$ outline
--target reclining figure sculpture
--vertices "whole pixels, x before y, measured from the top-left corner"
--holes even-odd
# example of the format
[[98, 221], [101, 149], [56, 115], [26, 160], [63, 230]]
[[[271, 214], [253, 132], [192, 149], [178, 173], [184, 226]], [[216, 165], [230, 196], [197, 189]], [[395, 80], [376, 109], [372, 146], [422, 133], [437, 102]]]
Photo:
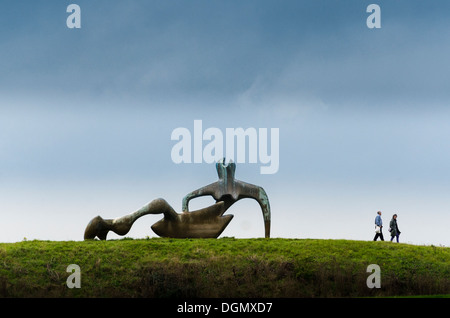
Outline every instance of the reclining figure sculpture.
[[[225, 158], [216, 164], [219, 181], [191, 192], [183, 198], [182, 205], [183, 213], [178, 213], [163, 199], [156, 199], [137, 211], [128, 215], [114, 219], [104, 219], [100, 216], [93, 218], [86, 227], [83, 239], [93, 239], [97, 237], [101, 240], [106, 240], [108, 232], [112, 231], [122, 236], [127, 234], [136, 220], [141, 217], [148, 214], [163, 214], [164, 218], [152, 225], [152, 230], [161, 237], [184, 238], [217, 238], [233, 218], [231, 214], [223, 215], [228, 208], [237, 201], [243, 198], [253, 198], [258, 201], [263, 213], [266, 238], [270, 237], [270, 224], [271, 218], [269, 201], [266, 193], [263, 188], [234, 179], [234, 174], [236, 165], [232, 162], [225, 164]], [[195, 211], [189, 212], [188, 207], [189, 201], [195, 197], [210, 195], [217, 201], [214, 205]]]

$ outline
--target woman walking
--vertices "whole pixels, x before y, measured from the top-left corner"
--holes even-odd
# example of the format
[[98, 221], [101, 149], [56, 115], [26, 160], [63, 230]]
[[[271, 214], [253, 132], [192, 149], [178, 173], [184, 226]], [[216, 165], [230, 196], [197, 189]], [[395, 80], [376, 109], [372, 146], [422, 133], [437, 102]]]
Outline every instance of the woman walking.
[[399, 236], [401, 232], [399, 231], [397, 223], [397, 214], [394, 214], [390, 222], [391, 242], [392, 242], [394, 238], [395, 236], [398, 244], [399, 242]]

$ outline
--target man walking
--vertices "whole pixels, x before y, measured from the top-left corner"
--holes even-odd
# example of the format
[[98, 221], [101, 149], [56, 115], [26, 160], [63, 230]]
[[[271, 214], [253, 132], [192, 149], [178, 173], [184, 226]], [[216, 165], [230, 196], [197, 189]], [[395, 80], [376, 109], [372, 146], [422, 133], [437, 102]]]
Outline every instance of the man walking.
[[376, 230], [378, 226], [379, 227], [379, 231], [376, 231], [375, 237], [374, 237], [373, 241], [376, 241], [380, 236], [381, 241], [384, 241], [382, 230], [383, 225], [382, 227], [381, 211], [378, 211], [375, 220], [375, 224]]

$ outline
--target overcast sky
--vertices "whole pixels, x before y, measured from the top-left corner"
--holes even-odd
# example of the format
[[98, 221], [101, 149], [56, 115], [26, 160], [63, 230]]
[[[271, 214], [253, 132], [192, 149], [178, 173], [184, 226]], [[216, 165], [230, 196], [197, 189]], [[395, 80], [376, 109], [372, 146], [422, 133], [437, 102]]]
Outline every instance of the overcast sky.
[[[385, 224], [397, 213], [402, 242], [450, 246], [448, 227], [450, 223], [450, 29], [448, 1], [277, 1], [273, 0], [159, 1], [18, 1], [2, 1], [0, 18], [0, 242], [12, 242], [26, 239], [82, 240], [85, 227], [92, 217], [114, 218], [133, 212], [155, 198], [163, 197], [180, 213], [183, 195], [218, 179], [213, 164], [175, 164], [171, 158], [171, 132], [179, 126], [194, 132], [194, 120], [202, 120], [203, 128], [216, 127], [225, 133], [226, 128], [279, 128], [279, 171], [273, 175], [260, 174], [261, 162], [237, 164], [236, 178], [265, 187], [272, 209], [272, 237], [372, 240], [375, 214], [380, 209]], [[264, 237], [263, 216], [255, 200], [240, 200], [227, 211], [235, 216], [221, 236]], [[156, 236], [149, 227], [162, 216], [150, 215], [138, 220], [127, 236], [139, 238]], [[81, 29], [66, 28], [67, 7], [71, 2], [81, 6]], [[381, 29], [368, 29], [366, 7], [375, 2], [381, 7]], [[212, 204], [211, 197], [191, 201], [191, 210]], [[390, 235], [385, 227], [385, 240]]]

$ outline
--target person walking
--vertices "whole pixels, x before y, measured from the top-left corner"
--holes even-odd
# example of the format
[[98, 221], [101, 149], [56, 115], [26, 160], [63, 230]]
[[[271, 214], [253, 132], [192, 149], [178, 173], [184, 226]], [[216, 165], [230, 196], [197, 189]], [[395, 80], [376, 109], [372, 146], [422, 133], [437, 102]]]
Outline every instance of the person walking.
[[380, 211], [378, 211], [375, 220], [375, 225], [376, 233], [374, 238], [373, 241], [376, 241], [380, 236], [381, 241], [384, 241], [384, 239], [382, 231], [382, 226], [383, 228], [381, 216], [382, 212]]
[[399, 236], [401, 232], [399, 230], [397, 223], [397, 214], [394, 214], [390, 222], [390, 229], [389, 229], [391, 233], [391, 243], [393, 240], [395, 236], [396, 238], [397, 243], [399, 243]]

